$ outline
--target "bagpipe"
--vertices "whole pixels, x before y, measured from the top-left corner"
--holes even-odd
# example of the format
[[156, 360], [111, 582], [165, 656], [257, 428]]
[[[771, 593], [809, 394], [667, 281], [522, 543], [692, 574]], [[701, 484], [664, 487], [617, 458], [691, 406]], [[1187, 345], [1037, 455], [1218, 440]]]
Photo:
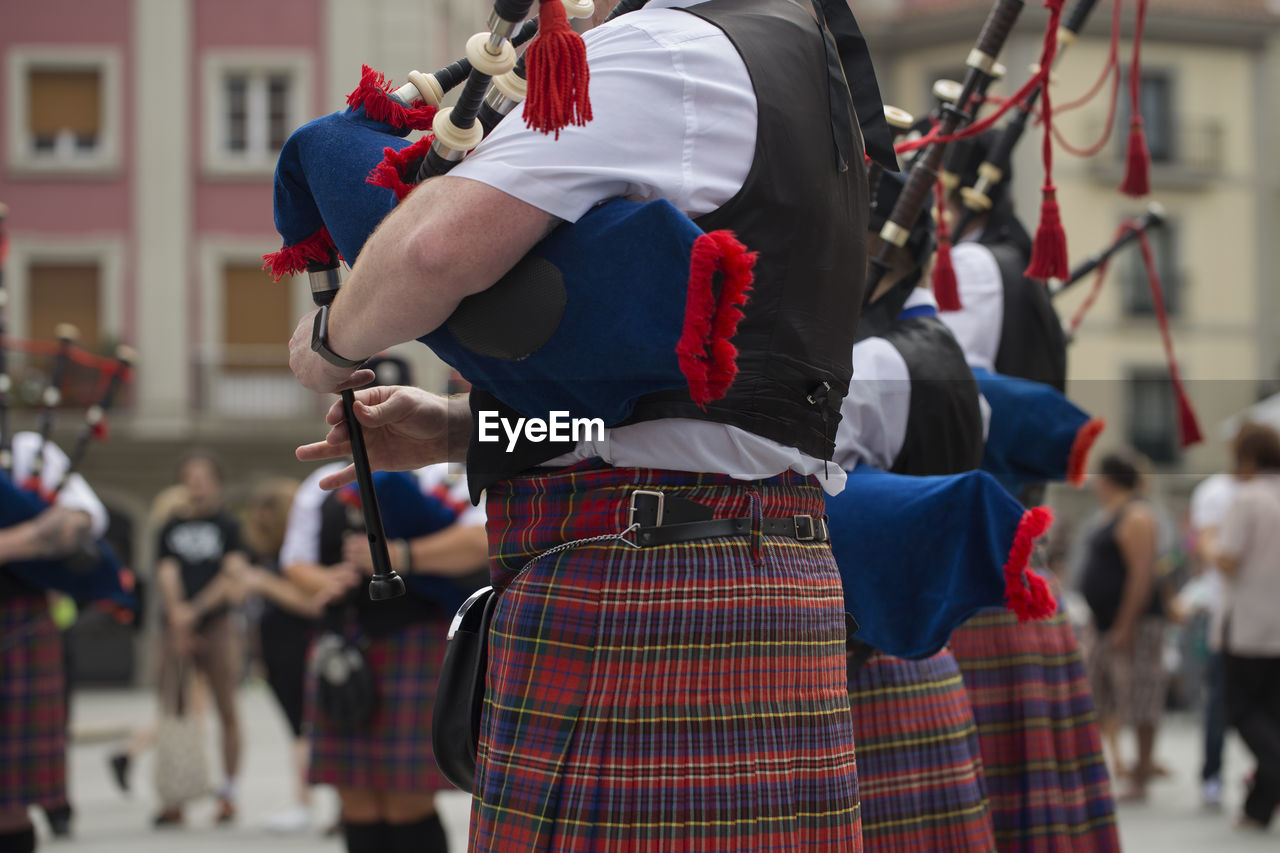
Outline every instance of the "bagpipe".
[[[17, 461], [12, 456], [13, 439], [7, 420], [3, 424], [3, 444], [10, 449], [9, 467], [0, 472], [0, 524], [7, 526], [32, 520], [53, 505], [85, 459], [91, 443], [107, 438], [107, 417], [124, 382], [129, 379], [136, 357], [131, 347], [119, 346], [114, 358], [108, 359], [77, 348], [74, 342], [78, 335], [73, 326], [59, 326], [57, 344], [5, 338], [0, 353], [15, 350], [53, 357], [48, 383], [40, 395], [35, 451], [29, 462], [29, 472], [19, 482]], [[122, 621], [130, 621], [139, 606], [132, 593], [133, 576], [105, 540], [99, 539], [80, 551], [55, 560], [37, 560], [8, 563], [3, 568], [33, 587], [61, 592], [81, 603], [94, 603], [110, 611]], [[97, 375], [101, 391], [87, 410], [65, 468], [54, 481], [44, 467], [46, 454], [52, 445], [52, 435], [57, 409], [63, 400], [62, 386], [73, 363]], [[11, 387], [7, 358], [3, 363], [6, 372], [0, 378], [0, 387]]]
[[858, 623], [857, 640], [895, 657], [922, 659], [942, 649], [953, 630], [982, 609], [1004, 605], [1023, 621], [1046, 618], [1056, 612], [1057, 604], [1045, 580], [1028, 568], [1035, 540], [1048, 530], [1053, 516], [1043, 507], [1026, 509], [988, 473], [978, 470], [950, 476], [912, 476], [889, 473], [860, 464], [849, 475], [843, 492], [825, 499], [833, 553], [840, 570], [846, 607]]
[[[574, 222], [563, 224], [492, 287], [465, 299], [441, 327], [419, 339], [477, 388], [490, 393], [525, 416], [545, 418], [549, 411], [563, 411], [574, 418], [600, 418], [607, 427], [625, 421], [640, 398], [657, 392], [686, 390], [694, 402], [704, 405], [725, 396], [736, 375], [736, 349], [730, 344], [752, 285], [754, 255], [727, 230], [707, 233], [664, 200], [641, 204], [615, 198]], [[537, 20], [516, 28], [532, 8], [532, 0], [497, 0], [487, 32], [471, 37], [465, 58], [432, 74], [410, 73], [408, 83], [394, 90], [382, 75], [367, 68], [345, 111], [308, 122], [288, 139], [277, 166], [274, 196], [275, 220], [285, 246], [264, 258], [274, 276], [307, 271], [317, 304], [331, 303], [339, 283], [339, 259], [353, 262], [373, 229], [419, 181], [446, 173], [523, 99], [525, 123], [539, 132], [552, 133], [590, 121], [585, 46], [567, 23], [567, 14], [590, 16], [590, 4], [541, 0]], [[838, 0], [813, 0], [839, 61], [862, 42], [848, 6]], [[347, 411], [371, 537], [376, 535], [376, 503], [355, 422]], [[862, 122], [868, 149], [887, 162], [893, 157], [887, 134], [872, 133], [884, 123], [877, 91], [874, 114]], [[376, 594], [395, 593], [388, 562], [374, 543]], [[645, 0], [622, 0], [610, 19], [642, 7]], [[445, 109], [438, 104], [452, 86], [462, 86], [455, 106]], [[411, 144], [408, 133], [430, 127], [431, 133]], [[529, 39], [524, 55], [517, 60], [515, 47]]]

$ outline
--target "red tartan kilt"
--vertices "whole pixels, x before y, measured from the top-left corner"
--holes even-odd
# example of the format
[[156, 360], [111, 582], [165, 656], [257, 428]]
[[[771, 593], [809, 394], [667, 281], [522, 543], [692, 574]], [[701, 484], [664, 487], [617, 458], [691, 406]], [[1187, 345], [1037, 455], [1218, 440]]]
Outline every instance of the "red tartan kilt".
[[875, 653], [850, 681], [850, 698], [858, 762], [864, 843], [867, 851], [930, 851], [934, 853], [991, 853], [996, 847], [984, 790], [975, 723], [960, 672], [951, 653], [945, 650], [926, 660], [911, 661]]
[[953, 633], [949, 645], [963, 674], [977, 724], [992, 817], [1000, 853], [1109, 853], [1120, 850], [1112, 796], [1089, 684], [1076, 634], [1061, 611], [1049, 620], [1019, 624], [1015, 616], [1002, 608], [981, 612]]
[[411, 626], [393, 635], [372, 639], [365, 653], [377, 687], [376, 711], [369, 722], [349, 732], [336, 729], [316, 710], [314, 679], [308, 676], [307, 727], [311, 734], [310, 782], [366, 790], [426, 793], [454, 789], [437, 766], [431, 744], [431, 728], [437, 684], [445, 648], [448, 622], [443, 618]]
[[546, 475], [515, 478], [490, 488], [487, 503], [495, 582], [504, 587], [494, 618], [476, 794], [472, 810], [470, 850], [639, 853], [780, 850], [847, 853], [860, 850], [856, 779], [845, 675], [843, 598], [838, 573], [828, 546], [763, 536], [755, 552], [747, 535], [639, 549], [614, 541], [582, 545], [544, 558], [516, 577], [530, 555], [572, 539], [624, 530], [628, 495], [635, 489], [656, 489], [711, 506], [719, 518], [823, 513], [822, 492], [807, 478], [786, 476], [751, 484], [708, 475], [593, 467], [589, 464]]
[[50, 616], [47, 601], [42, 594], [0, 600], [0, 810], [24, 808], [30, 805], [55, 806], [66, 801], [66, 704], [61, 637]]

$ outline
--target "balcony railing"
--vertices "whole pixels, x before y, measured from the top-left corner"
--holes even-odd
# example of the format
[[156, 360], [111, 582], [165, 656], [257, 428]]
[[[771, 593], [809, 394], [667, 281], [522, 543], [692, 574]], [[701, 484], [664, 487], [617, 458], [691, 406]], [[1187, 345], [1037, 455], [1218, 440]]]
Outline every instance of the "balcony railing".
[[324, 408], [318, 396], [301, 387], [283, 359], [281, 346], [223, 346], [218, 354], [200, 353], [193, 360], [193, 405], [198, 413], [216, 418], [238, 420], [281, 421], [313, 417]]
[[[1221, 122], [1210, 120], [1184, 120], [1173, 122], [1165, 129], [1148, 128], [1148, 142], [1152, 157], [1151, 180], [1154, 187], [1196, 189], [1222, 176], [1225, 150], [1225, 132]], [[1096, 180], [1109, 183], [1121, 180], [1124, 172], [1128, 131], [1118, 119], [1107, 149], [1087, 161], [1090, 175]], [[1103, 123], [1099, 120], [1092, 123], [1087, 138], [1097, 140], [1102, 135]]]

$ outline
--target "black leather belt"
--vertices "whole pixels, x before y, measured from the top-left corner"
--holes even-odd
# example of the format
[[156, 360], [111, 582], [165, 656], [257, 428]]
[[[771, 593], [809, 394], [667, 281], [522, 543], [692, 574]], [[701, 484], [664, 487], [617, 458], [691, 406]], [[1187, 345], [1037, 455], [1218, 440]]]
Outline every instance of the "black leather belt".
[[[642, 546], [666, 545], [701, 539], [749, 535], [753, 528], [753, 520], [749, 517], [714, 519], [711, 507], [690, 500], [671, 497], [659, 491], [638, 490], [631, 493], [629, 523], [641, 525], [634, 535], [636, 543]], [[828, 542], [829, 535], [825, 517], [803, 514], [783, 517], [765, 517], [760, 520], [761, 535], [786, 537], [802, 542]]]

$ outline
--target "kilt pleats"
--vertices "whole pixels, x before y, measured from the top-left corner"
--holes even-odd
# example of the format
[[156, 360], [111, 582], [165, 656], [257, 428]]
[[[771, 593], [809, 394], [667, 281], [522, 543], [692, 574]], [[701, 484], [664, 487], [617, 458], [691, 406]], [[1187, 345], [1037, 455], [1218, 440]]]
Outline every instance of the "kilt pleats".
[[350, 732], [335, 727], [316, 709], [314, 680], [310, 678], [306, 709], [307, 727], [312, 737], [309, 776], [312, 783], [379, 791], [428, 792], [453, 789], [438, 767], [431, 744], [431, 730], [437, 684], [445, 648], [448, 625], [444, 618], [415, 624], [395, 634], [371, 639], [364, 653], [374, 676], [377, 691], [374, 715], [367, 723]]
[[23, 808], [30, 805], [55, 806], [66, 801], [66, 713], [62, 643], [43, 594], [0, 599], [0, 809]]
[[519, 478], [491, 489], [488, 498], [494, 579], [504, 590], [494, 617], [476, 796], [472, 814], [472, 849], [482, 851], [858, 851], [857, 783], [845, 677], [843, 602], [839, 578], [828, 546], [772, 537], [725, 538], [638, 549], [616, 541], [591, 542], [538, 560], [520, 573], [529, 555], [573, 539], [616, 532], [626, 525], [626, 498], [634, 488], [653, 488], [714, 507], [717, 517], [822, 514], [821, 492], [806, 478], [784, 477], [753, 484], [697, 474], [580, 467], [544, 476]]
[[996, 847], [984, 789], [976, 728], [961, 675], [950, 652], [943, 650], [929, 659], [913, 661], [875, 653], [850, 680], [850, 697], [858, 762], [864, 849], [869, 853], [931, 851], [935, 853], [992, 853]]
[[1016, 616], [1003, 610], [988, 610], [977, 615], [952, 634], [950, 647], [963, 674], [977, 724], [992, 817], [1000, 853], [1107, 853], [1120, 850], [1113, 801], [1089, 684], [1075, 632], [1062, 612], [1043, 622], [1018, 623]]

